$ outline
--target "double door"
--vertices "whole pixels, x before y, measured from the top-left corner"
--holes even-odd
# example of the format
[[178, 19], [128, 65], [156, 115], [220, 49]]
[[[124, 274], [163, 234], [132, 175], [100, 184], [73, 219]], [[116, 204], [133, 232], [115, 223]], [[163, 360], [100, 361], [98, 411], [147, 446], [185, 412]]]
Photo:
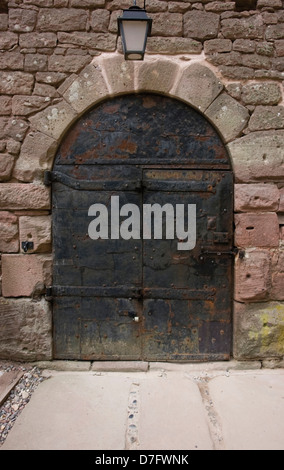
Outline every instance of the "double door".
[[164, 168], [149, 168], [141, 166], [101, 166], [83, 165], [74, 171], [74, 167], [57, 165], [55, 172], [49, 172], [48, 177], [52, 183], [53, 205], [53, 235], [54, 257], [53, 285], [49, 293], [53, 300], [54, 357], [58, 359], [179, 361], [192, 360], [220, 360], [229, 359], [231, 348], [232, 237], [232, 216], [233, 212], [232, 175], [231, 171], [199, 170], [172, 167]]

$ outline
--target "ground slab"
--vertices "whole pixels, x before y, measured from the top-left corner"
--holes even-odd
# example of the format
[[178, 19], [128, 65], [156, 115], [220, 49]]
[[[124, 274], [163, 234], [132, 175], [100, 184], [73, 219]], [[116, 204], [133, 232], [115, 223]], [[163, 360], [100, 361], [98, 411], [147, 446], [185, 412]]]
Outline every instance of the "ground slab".
[[272, 370], [229, 370], [224, 367], [217, 368], [209, 365], [166, 364], [156, 363], [149, 367], [138, 367], [135, 372], [124, 364], [123, 371], [115, 370], [100, 370], [92, 365], [91, 370], [73, 371], [43, 370], [47, 379], [41, 383], [33, 394], [30, 401], [17, 419], [1, 450], [169, 450], [240, 450], [269, 449], [284, 450], [284, 369]]

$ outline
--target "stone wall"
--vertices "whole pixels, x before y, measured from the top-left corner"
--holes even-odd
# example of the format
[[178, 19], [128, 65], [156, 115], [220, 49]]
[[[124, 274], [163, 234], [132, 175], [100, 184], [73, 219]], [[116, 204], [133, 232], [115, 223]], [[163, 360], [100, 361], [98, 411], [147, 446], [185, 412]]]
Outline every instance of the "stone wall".
[[[130, 0], [0, 0], [0, 214], [2, 266], [2, 295], [0, 299], [0, 357], [18, 360], [52, 359], [51, 305], [44, 296], [46, 286], [52, 283], [51, 218], [50, 191], [43, 183], [43, 171], [51, 168], [58, 144], [70, 126], [88, 107], [117, 94], [145, 91], [162, 93], [182, 100], [202, 112], [218, 129], [231, 155], [235, 177], [235, 244], [245, 252], [236, 258], [235, 268], [234, 315], [234, 357], [238, 359], [281, 359], [284, 355], [284, 119], [283, 96], [284, 64], [284, 4], [283, 0], [191, 1], [174, 1], [152, 0], [147, 3], [147, 11], [153, 19], [153, 29], [144, 62], [125, 62], [121, 50], [121, 42], [117, 35], [116, 20], [122, 9], [130, 6]], [[26, 254], [22, 247], [23, 241], [32, 241], [35, 247]]]

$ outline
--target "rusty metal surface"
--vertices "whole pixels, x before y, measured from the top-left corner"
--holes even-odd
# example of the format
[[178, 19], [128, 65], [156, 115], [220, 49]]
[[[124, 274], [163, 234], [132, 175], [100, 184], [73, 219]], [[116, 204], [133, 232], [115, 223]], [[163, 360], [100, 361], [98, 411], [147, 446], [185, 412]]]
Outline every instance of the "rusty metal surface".
[[[47, 183], [52, 184], [54, 265], [52, 295], [53, 299], [54, 357], [63, 359], [112, 360], [212, 360], [229, 359], [231, 351], [231, 312], [233, 224], [233, 179], [228, 156], [219, 137], [210, 124], [195, 111], [183, 104], [165, 97], [151, 95], [121, 96], [90, 111], [71, 129], [58, 151], [53, 172], [47, 175]], [[197, 211], [197, 243], [192, 251], [178, 251], [176, 239], [167, 240], [163, 230], [163, 239], [114, 240], [108, 239], [91, 240], [88, 234], [88, 208], [95, 203], [101, 203], [110, 209], [111, 196], [120, 196], [120, 205], [131, 203], [142, 209], [143, 204], [195, 204]]]

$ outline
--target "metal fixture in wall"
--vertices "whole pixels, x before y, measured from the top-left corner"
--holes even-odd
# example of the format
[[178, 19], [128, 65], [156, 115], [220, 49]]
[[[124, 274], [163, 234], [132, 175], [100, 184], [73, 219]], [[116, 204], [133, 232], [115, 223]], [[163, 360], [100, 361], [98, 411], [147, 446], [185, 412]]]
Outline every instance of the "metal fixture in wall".
[[147, 38], [151, 33], [152, 19], [147, 16], [145, 6], [146, 1], [144, 0], [144, 9], [141, 8], [136, 5], [136, 0], [134, 0], [133, 5], [128, 9], [123, 11], [123, 15], [117, 19], [119, 35], [121, 35], [125, 60], [143, 60], [146, 48]]

